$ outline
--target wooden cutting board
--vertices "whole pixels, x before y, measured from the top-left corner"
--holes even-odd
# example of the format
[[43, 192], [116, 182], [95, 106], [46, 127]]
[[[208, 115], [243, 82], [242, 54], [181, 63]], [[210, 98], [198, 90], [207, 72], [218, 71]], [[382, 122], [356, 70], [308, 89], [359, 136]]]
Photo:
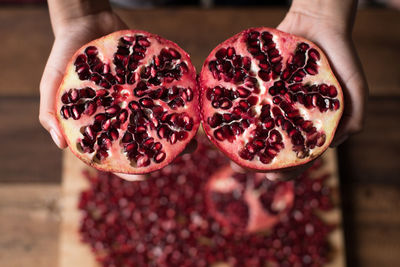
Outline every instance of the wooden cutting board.
[[[90, 247], [87, 244], [80, 242], [79, 227], [81, 216], [78, 208], [78, 204], [80, 192], [88, 187], [89, 185], [83, 173], [84, 170], [91, 170], [91, 168], [82, 162], [72, 154], [69, 150], [65, 150], [63, 156], [62, 190], [61, 203], [61, 216], [62, 220], [60, 226], [59, 265], [59, 267], [97, 267], [101, 266], [96, 262]], [[327, 181], [334, 190], [334, 198], [337, 199], [337, 205], [335, 209], [328, 213], [321, 214], [327, 221], [337, 224], [338, 226], [329, 237], [333, 246], [333, 260], [325, 267], [345, 267], [345, 252], [341, 214], [339, 196], [339, 189], [338, 168], [335, 150], [330, 149], [323, 155], [324, 161], [324, 166], [317, 172], [330, 173], [332, 177]]]

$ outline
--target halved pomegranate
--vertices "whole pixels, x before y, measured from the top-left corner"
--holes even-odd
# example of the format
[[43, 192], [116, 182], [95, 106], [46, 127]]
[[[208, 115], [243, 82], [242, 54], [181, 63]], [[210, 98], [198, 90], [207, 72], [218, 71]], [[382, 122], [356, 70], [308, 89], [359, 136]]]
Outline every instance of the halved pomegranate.
[[209, 211], [218, 222], [234, 231], [251, 232], [267, 231], [277, 224], [287, 213], [292, 207], [294, 199], [294, 186], [293, 182], [273, 182], [267, 179], [262, 173], [246, 172], [236, 172], [230, 166], [226, 166], [217, 172], [211, 177], [206, 186], [207, 198], [206, 198]]
[[196, 72], [187, 53], [174, 43], [153, 34], [142, 31], [125, 30], [116, 32], [86, 44], [75, 53], [67, 67], [65, 75], [57, 94], [56, 108], [59, 122], [69, 146], [73, 153], [86, 163], [101, 170], [123, 173], [145, 173], [159, 169], [171, 162], [185, 147], [197, 132], [200, 119], [198, 113], [198, 89], [196, 79]]
[[203, 127], [211, 141], [235, 162], [244, 167], [262, 171], [276, 170], [304, 164], [322, 154], [328, 147], [334, 135], [343, 111], [343, 94], [340, 86], [332, 71], [325, 55], [315, 44], [303, 38], [269, 28], [253, 28], [244, 31], [223, 42], [212, 51], [203, 65], [200, 77], [200, 99]]

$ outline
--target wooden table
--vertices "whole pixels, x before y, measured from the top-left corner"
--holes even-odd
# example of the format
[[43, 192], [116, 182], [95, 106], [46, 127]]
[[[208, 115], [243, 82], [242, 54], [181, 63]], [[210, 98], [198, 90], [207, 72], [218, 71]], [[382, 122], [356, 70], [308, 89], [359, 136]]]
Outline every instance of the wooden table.
[[[46, 7], [29, 7], [25, 8], [7, 7], [0, 8], [0, 36], [1, 40], [0, 59], [1, 64], [0, 81], [0, 256], [1, 266], [56, 266], [58, 256], [59, 216], [59, 204], [61, 173], [61, 153], [52, 143], [50, 138], [37, 122], [39, 99], [38, 88], [41, 74], [53, 40]], [[364, 132], [352, 138], [339, 148], [339, 154], [348, 266], [397, 266], [400, 261], [400, 104], [400, 51], [399, 12], [382, 9], [369, 9], [359, 11], [355, 26], [354, 39], [366, 71], [371, 93]], [[285, 14], [285, 9], [202, 9], [187, 8], [181, 9], [146, 10], [136, 11], [116, 10], [133, 27], [157, 33], [178, 43], [191, 54], [195, 65], [200, 68], [202, 61], [216, 44], [244, 28], [261, 25], [276, 26]]]

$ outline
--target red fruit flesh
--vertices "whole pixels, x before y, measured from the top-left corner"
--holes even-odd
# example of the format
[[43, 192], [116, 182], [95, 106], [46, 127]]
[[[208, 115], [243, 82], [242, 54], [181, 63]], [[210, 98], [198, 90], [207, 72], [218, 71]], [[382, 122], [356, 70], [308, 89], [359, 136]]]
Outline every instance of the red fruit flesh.
[[101, 170], [123, 173], [147, 173], [161, 168], [168, 164], [181, 152], [196, 133], [199, 125], [198, 104], [198, 91], [196, 79], [196, 72], [187, 53], [174, 43], [153, 34], [142, 31], [127, 30], [116, 32], [86, 44], [75, 53], [67, 67], [63, 81], [58, 91], [56, 101], [57, 116], [65, 137], [72, 152], [86, 163]]
[[200, 76], [200, 103], [204, 129], [211, 141], [228, 156], [241, 166], [261, 171], [266, 171], [292, 167], [306, 163], [322, 154], [328, 147], [334, 135], [343, 111], [343, 94], [339, 83], [331, 71], [327, 58], [315, 44], [303, 38], [269, 28], [255, 28], [243, 31], [220, 44], [211, 52], [204, 64]]
[[294, 194], [293, 182], [272, 182], [265, 178], [265, 174], [257, 173], [235, 172], [229, 165], [215, 173], [210, 179], [207, 186], [207, 202], [210, 213], [214, 216], [216, 220], [234, 231], [256, 232], [269, 230], [290, 210], [293, 204]]
[[[334, 227], [324, 222], [319, 216], [320, 212], [332, 210], [331, 189], [325, 182], [328, 176], [322, 174], [319, 165], [315, 165], [293, 182], [283, 183], [255, 183], [250, 188], [264, 192], [259, 201], [269, 215], [277, 219], [273, 224], [267, 225], [268, 231], [245, 231], [238, 225], [222, 223], [215, 213], [209, 211], [210, 185], [215, 185], [215, 181], [224, 177], [217, 177], [217, 173], [229, 173], [229, 177], [252, 183], [255, 176], [250, 173], [236, 173], [229, 169], [227, 159], [200, 136], [198, 148], [194, 153], [178, 157], [173, 163], [158, 171], [151, 173], [148, 180], [131, 183], [108, 173], [100, 172], [88, 174], [89, 188], [82, 192], [78, 205], [83, 214], [79, 232], [84, 242], [90, 245], [101, 266], [172, 266], [232, 266], [324, 266], [336, 250], [327, 239]], [[284, 208], [279, 202], [278, 191], [282, 192], [281, 196], [291, 195], [293, 199], [283, 203], [291, 203]], [[230, 201], [235, 202], [235, 198], [226, 198], [226, 205], [230, 206]], [[227, 265], [217, 265], [223, 263]]]

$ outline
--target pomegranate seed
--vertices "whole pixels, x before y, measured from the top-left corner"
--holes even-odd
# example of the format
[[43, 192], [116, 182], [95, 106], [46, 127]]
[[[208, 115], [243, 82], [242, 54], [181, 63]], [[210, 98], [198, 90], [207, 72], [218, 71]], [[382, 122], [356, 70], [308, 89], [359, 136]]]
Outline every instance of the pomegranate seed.
[[105, 132], [106, 131], [110, 128], [111, 124], [111, 119], [107, 119], [109, 120], [104, 120], [102, 124], [102, 128]]
[[244, 159], [247, 160], [252, 160], [254, 158], [254, 154], [253, 154], [248, 150], [245, 148], [239, 151], [239, 156]]
[[122, 109], [119, 114], [118, 116], [118, 120], [120, 123], [124, 123], [127, 119], [128, 118], [128, 114], [127, 110], [123, 109]]
[[108, 157], [108, 152], [104, 150], [98, 150], [95, 156], [95, 159], [96, 157], [99, 161], [103, 161], [106, 158]]
[[88, 57], [92, 57], [97, 56], [98, 52], [97, 48], [93, 46], [89, 46], [85, 49], [85, 53]]
[[[241, 98], [247, 98], [251, 93], [250, 91], [242, 87], [238, 87], [237, 90], [238, 93]], [[211, 100], [210, 98], [209, 100]]]
[[69, 97], [68, 93], [66, 92], [62, 95], [61, 100], [63, 104], [67, 104], [71, 103]]
[[71, 112], [69, 107], [67, 106], [63, 106], [60, 111], [61, 116], [65, 119], [67, 119], [71, 117]]
[[305, 65], [305, 70], [308, 74], [313, 75], [319, 74], [318, 73], [318, 65], [314, 62], [310, 60], [308, 60], [306, 67]]
[[159, 138], [163, 139], [164, 138], [168, 138], [170, 134], [171, 131], [169, 127], [165, 125], [161, 125], [163, 126], [160, 126], [157, 132], [159, 137]]
[[105, 109], [107, 114], [109, 114], [111, 116], [115, 116], [120, 110], [120, 106], [116, 105], [115, 105], [108, 107]]
[[176, 132], [172, 132], [169, 137], [169, 140], [171, 144], [175, 144], [178, 139], [177, 133]]
[[227, 54], [227, 52], [226, 48], [222, 48], [220, 49], [216, 52], [215, 57], [219, 60], [221, 60], [225, 59], [225, 58]]
[[335, 87], [333, 86], [329, 86], [329, 91], [328, 93], [331, 98], [336, 97], [337, 95], [337, 91]]
[[150, 162], [149, 158], [145, 155], [142, 155], [138, 157], [137, 162], [137, 166], [140, 167], [145, 167], [149, 165], [150, 163]]
[[260, 70], [258, 73], [258, 76], [264, 81], [269, 81], [270, 79], [269, 71]]
[[86, 63], [87, 61], [87, 57], [83, 54], [79, 54], [81, 55], [78, 55], [74, 63], [75, 66], [81, 65]]
[[159, 163], [165, 160], [166, 156], [165, 152], [160, 151], [160, 152], [157, 153], [154, 157], [154, 161], [157, 163]]
[[132, 134], [127, 132], [125, 132], [125, 133], [121, 140], [122, 143], [130, 143], [133, 139]]
[[320, 55], [318, 51], [316, 49], [312, 48], [308, 51], [308, 54], [309, 58], [313, 59], [316, 63], [316, 61], [320, 60]]
[[140, 105], [141, 105], [146, 108], [151, 108], [154, 104], [153, 100], [150, 98], [143, 98], [139, 100]]
[[129, 108], [133, 111], [137, 111], [141, 109], [140, 106], [140, 104], [139, 103], [135, 101], [131, 101], [128, 105]]

